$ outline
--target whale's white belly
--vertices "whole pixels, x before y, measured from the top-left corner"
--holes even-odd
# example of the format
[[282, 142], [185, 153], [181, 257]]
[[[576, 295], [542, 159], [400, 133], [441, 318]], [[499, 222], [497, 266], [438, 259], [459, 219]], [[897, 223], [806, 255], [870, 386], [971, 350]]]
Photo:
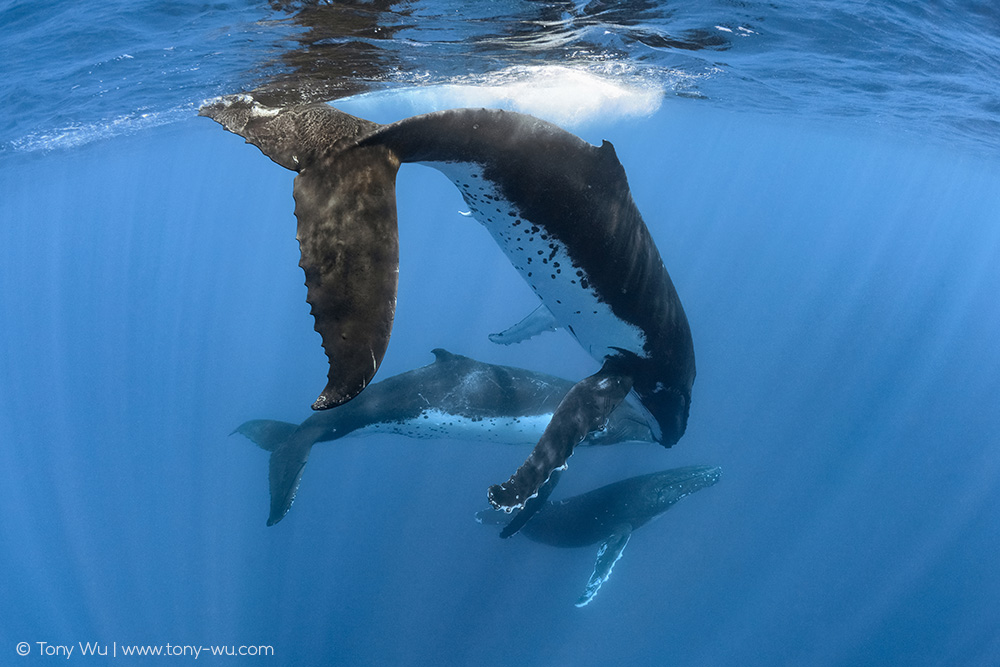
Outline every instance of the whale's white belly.
[[421, 439], [444, 438], [516, 445], [520, 444], [529, 445], [536, 443], [551, 419], [552, 413], [523, 416], [503, 416], [476, 418], [452, 414], [435, 409], [427, 409], [414, 419], [370, 424], [351, 433], [352, 436], [359, 435], [392, 434]]
[[483, 178], [482, 167], [472, 163], [425, 163], [443, 172], [461, 191], [473, 217], [485, 226], [518, 271], [546, 306], [560, 325], [568, 330], [592, 357], [599, 361], [624, 349], [641, 357], [647, 357], [644, 334], [638, 327], [617, 317], [608, 304], [601, 300], [592, 285], [585, 268], [578, 265], [565, 245], [547, 233], [545, 229], [524, 218], [518, 207], [499, 195], [494, 184]]

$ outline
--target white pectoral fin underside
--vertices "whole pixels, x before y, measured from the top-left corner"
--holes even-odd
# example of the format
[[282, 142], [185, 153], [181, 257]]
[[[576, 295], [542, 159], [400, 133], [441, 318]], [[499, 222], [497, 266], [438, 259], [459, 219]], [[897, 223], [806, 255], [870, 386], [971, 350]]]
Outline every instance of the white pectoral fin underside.
[[490, 341], [499, 344], [507, 345], [518, 343], [545, 332], [558, 330], [559, 325], [554, 316], [544, 304], [540, 304], [537, 308], [519, 322], [502, 332], [489, 335]]
[[615, 528], [614, 532], [604, 541], [598, 551], [594, 572], [591, 576], [584, 592], [574, 605], [580, 607], [587, 605], [594, 597], [604, 582], [610, 577], [613, 567], [620, 558], [631, 534], [631, 526], [626, 524]]

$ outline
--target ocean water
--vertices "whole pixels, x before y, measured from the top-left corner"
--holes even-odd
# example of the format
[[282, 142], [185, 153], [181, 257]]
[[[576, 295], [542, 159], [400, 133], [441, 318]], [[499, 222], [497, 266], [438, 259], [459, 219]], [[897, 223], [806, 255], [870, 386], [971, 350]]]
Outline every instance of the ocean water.
[[[328, 665], [994, 665], [1000, 663], [1000, 515], [1000, 297], [1000, 14], [992, 2], [715, 2], [692, 3], [438, 2], [308, 3], [304, 2], [0, 3], [0, 37], [5, 65], [0, 160], [0, 664], [51, 664], [57, 645], [73, 646], [70, 661], [95, 664], [186, 662]], [[292, 512], [268, 528], [267, 454], [231, 431], [248, 418], [303, 420], [325, 382], [326, 362], [304, 297], [291, 196], [292, 175], [195, 112], [205, 98], [254, 89], [278, 103], [323, 99], [380, 123], [454, 106], [500, 106], [545, 116], [593, 143], [612, 140], [692, 324], [698, 368], [687, 435], [672, 449], [628, 444], [574, 455], [556, 493], [567, 497], [631, 475], [686, 465], [720, 465], [723, 478], [635, 533], [609, 580], [589, 607], [573, 607], [593, 568], [596, 548], [558, 549], [520, 539], [502, 540], [472, 517], [486, 505], [486, 487], [507, 477], [527, 454], [527, 448], [382, 436], [317, 445]], [[432, 169], [406, 164], [399, 174], [400, 290], [393, 336], [379, 378], [430, 363], [432, 347], [577, 379], [597, 366], [563, 331], [504, 348], [486, 339], [532, 310], [535, 299], [447, 181]], [[125, 658], [123, 646], [271, 647], [274, 655]], [[109, 657], [81, 655], [86, 642], [109, 649]]]

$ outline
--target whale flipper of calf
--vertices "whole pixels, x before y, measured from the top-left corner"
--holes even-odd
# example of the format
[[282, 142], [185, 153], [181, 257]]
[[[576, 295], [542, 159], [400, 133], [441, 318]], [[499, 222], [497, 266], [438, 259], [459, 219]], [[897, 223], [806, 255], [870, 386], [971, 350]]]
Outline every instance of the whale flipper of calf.
[[601, 427], [630, 391], [647, 416], [659, 442], [670, 447], [685, 433], [695, 369], [692, 337], [680, 300], [630, 193], [625, 173], [609, 141], [596, 147], [554, 125], [526, 115], [498, 110], [464, 109], [437, 112], [382, 125], [359, 119], [321, 103], [278, 109], [266, 107], [244, 94], [209, 102], [199, 111], [247, 140], [280, 165], [298, 172], [294, 187], [301, 258], [312, 311], [330, 363], [328, 385], [312, 407], [322, 409], [345, 403], [362, 391], [375, 374], [387, 346], [394, 312], [398, 265], [394, 180], [400, 162], [419, 162], [440, 170], [459, 188], [473, 216], [486, 227], [559, 326], [565, 328], [603, 367], [568, 391], [528, 460], [505, 483], [489, 488], [490, 504], [506, 511], [522, 508], [588, 433]]

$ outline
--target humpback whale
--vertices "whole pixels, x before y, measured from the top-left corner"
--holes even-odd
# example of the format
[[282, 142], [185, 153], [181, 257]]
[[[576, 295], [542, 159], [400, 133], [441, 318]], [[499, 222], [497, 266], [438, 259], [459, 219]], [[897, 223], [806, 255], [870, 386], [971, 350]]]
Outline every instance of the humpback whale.
[[[713, 466], [694, 466], [667, 470], [622, 480], [591, 491], [556, 502], [544, 503], [520, 532], [531, 540], [557, 547], [582, 547], [600, 543], [594, 570], [583, 593], [575, 603], [578, 608], [589, 603], [609, 576], [634, 531], [664, 513], [680, 499], [694, 492], [715, 484], [721, 476], [721, 469]], [[489, 510], [477, 513], [477, 520], [485, 524], [502, 524], [501, 515]]]
[[297, 173], [294, 183], [295, 215], [308, 301], [330, 363], [327, 384], [312, 408], [324, 409], [343, 404], [362, 392], [376, 374], [388, 343], [394, 314], [398, 271], [398, 236], [395, 206], [395, 179], [400, 163], [422, 163], [442, 171], [460, 190], [473, 217], [483, 224], [542, 302], [521, 324], [493, 338], [499, 342], [515, 342], [555, 324], [567, 330], [601, 366], [597, 372], [570, 387], [528, 458], [506, 482], [490, 486], [488, 497], [493, 507], [507, 511], [524, 508], [557, 469], [563, 469], [575, 446], [604, 423], [625, 398], [646, 415], [657, 441], [669, 448], [685, 431], [695, 373], [694, 351], [689, 326], [679, 298], [658, 251], [633, 200], [623, 168], [611, 143], [594, 146], [550, 123], [519, 113], [486, 109], [458, 109], [417, 116], [385, 125], [354, 117], [323, 103], [271, 108], [248, 95], [232, 95], [207, 102], [198, 111], [255, 146], [276, 163]]
[[[455, 438], [511, 444], [532, 444], [537, 441], [562, 398], [573, 385], [571, 381], [514, 367], [489, 364], [439, 348], [432, 351], [435, 357], [434, 363], [375, 382], [355, 399], [331, 410], [315, 413], [300, 424], [269, 420], [250, 420], [234, 430], [270, 453], [269, 480], [271, 500], [269, 526], [281, 520], [291, 507], [312, 447], [316, 443], [336, 440], [351, 435], [386, 433], [416, 438]], [[626, 403], [612, 413], [605, 428], [589, 434], [582, 444], [602, 445], [624, 442], [654, 442], [652, 433], [641, 413]]]

